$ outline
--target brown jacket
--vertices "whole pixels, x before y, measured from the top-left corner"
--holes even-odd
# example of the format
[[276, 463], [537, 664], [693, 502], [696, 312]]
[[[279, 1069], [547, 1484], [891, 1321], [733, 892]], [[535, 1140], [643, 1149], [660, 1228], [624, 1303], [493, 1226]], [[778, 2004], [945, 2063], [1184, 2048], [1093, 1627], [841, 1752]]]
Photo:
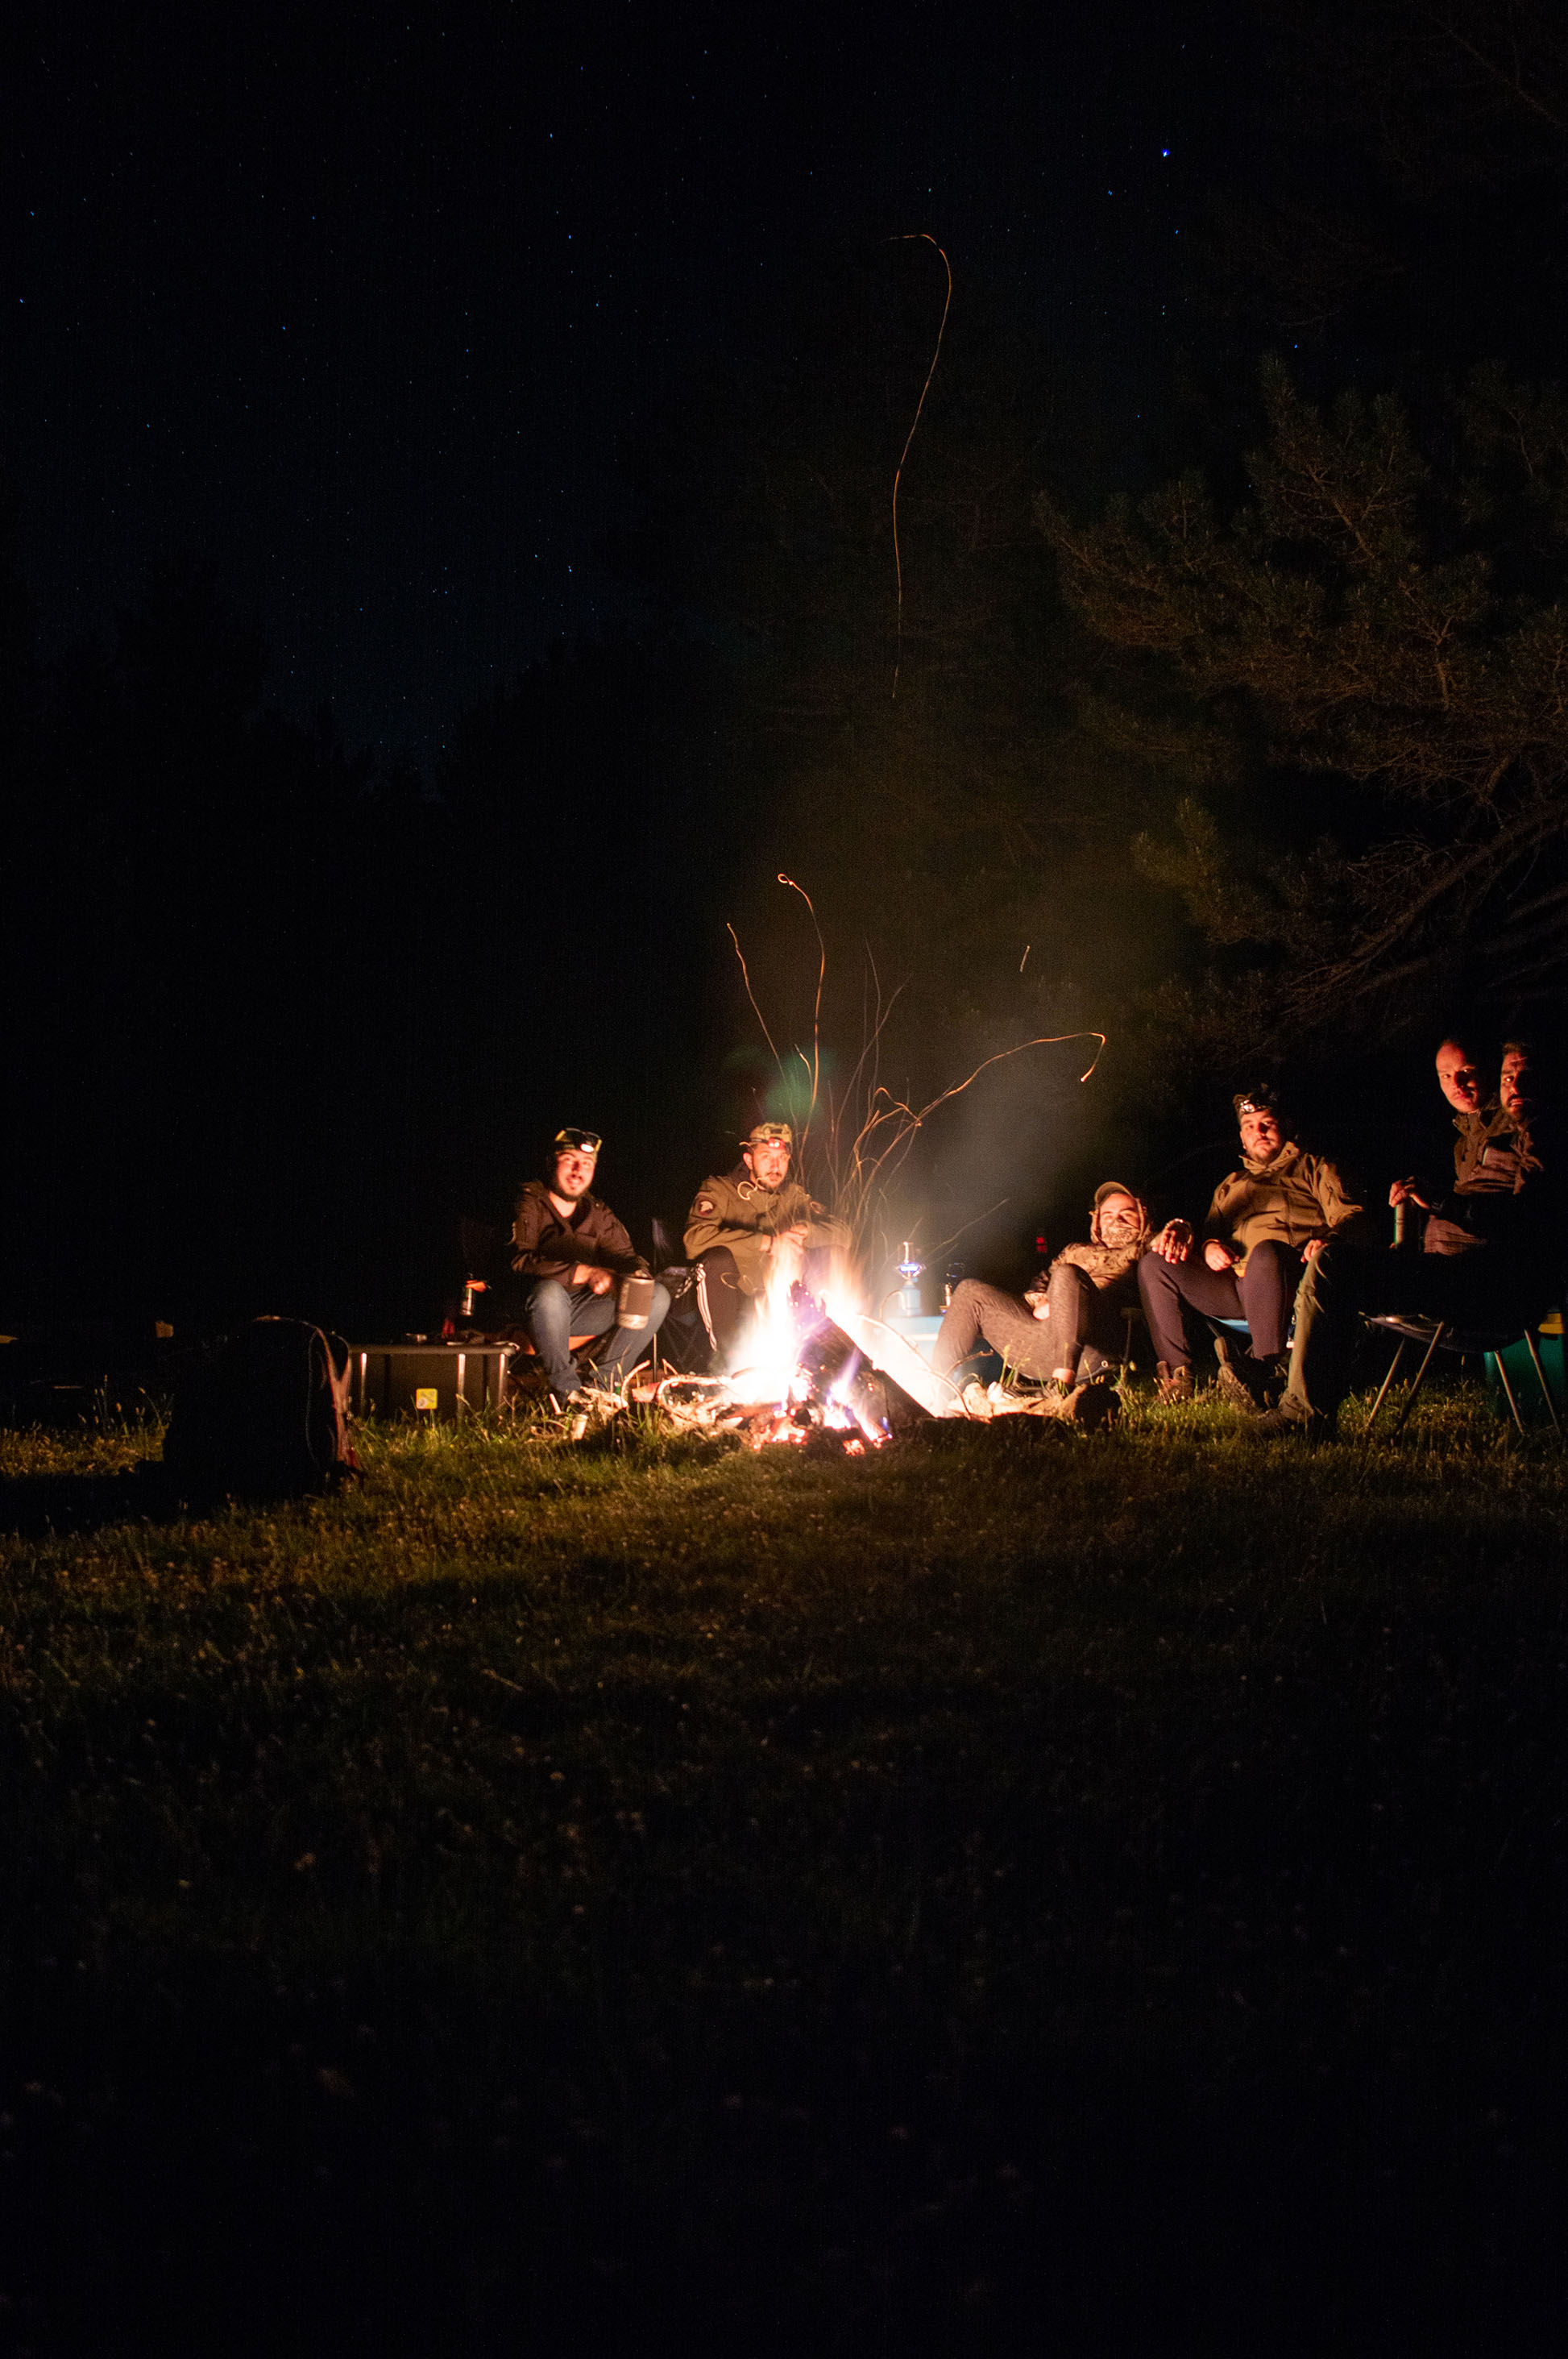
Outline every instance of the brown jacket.
[[634, 1252], [628, 1231], [604, 1203], [589, 1192], [581, 1196], [569, 1220], [564, 1222], [552, 1203], [545, 1182], [535, 1180], [526, 1182], [519, 1192], [512, 1234], [511, 1267], [515, 1274], [536, 1278], [552, 1278], [566, 1284], [571, 1269], [580, 1264], [605, 1267], [618, 1274], [645, 1267], [644, 1260]]
[[1528, 1128], [1499, 1108], [1455, 1117], [1455, 1192], [1464, 1195], [1521, 1191], [1530, 1170], [1541, 1167], [1532, 1157]]
[[808, 1247], [848, 1243], [847, 1226], [830, 1216], [796, 1180], [788, 1177], [776, 1190], [761, 1187], [742, 1160], [727, 1174], [708, 1177], [698, 1188], [688, 1215], [683, 1241], [688, 1261], [721, 1246], [733, 1254], [741, 1289], [751, 1296], [765, 1292], [770, 1269], [772, 1239], [797, 1224], [806, 1227]]
[[1205, 1228], [1206, 1236], [1221, 1238], [1241, 1250], [1241, 1268], [1255, 1245], [1275, 1241], [1297, 1249], [1340, 1231], [1364, 1217], [1364, 1208], [1348, 1198], [1336, 1168], [1325, 1158], [1307, 1154], [1289, 1141], [1271, 1162], [1262, 1166], [1244, 1158], [1241, 1169], [1229, 1174], [1215, 1190]]
[[[1149, 1245], [1149, 1233], [1146, 1226], [1133, 1244], [1114, 1247], [1093, 1241], [1069, 1245], [1055, 1256], [1048, 1269], [1040, 1273], [1024, 1299], [1032, 1304], [1037, 1299], [1044, 1299], [1051, 1270], [1064, 1265], [1079, 1267], [1087, 1273], [1097, 1290], [1113, 1289], [1134, 1275], [1138, 1262]], [[1135, 1299], [1135, 1288], [1130, 1290]]]

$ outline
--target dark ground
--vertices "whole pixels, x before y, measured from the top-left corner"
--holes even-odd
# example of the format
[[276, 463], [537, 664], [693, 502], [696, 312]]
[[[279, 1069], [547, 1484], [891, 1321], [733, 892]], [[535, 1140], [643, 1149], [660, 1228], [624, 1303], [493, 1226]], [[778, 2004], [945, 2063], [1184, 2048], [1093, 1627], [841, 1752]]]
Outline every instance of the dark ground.
[[308, 1507], [38, 1535], [40, 1485], [122, 1483], [145, 1438], [8, 1436], [4, 1590], [5, 2318], [30, 2352], [701, 2349], [798, 2353], [1548, 2351], [1563, 2332], [1563, 1462], [1499, 1428], [1474, 1394], [1434, 1402], [1399, 1447], [1251, 1448], [1222, 1409], [1138, 1412], [1108, 1440], [1036, 1428], [830, 1465], [662, 1441], [596, 1458], [503, 1430], [373, 1436], [362, 1494]]

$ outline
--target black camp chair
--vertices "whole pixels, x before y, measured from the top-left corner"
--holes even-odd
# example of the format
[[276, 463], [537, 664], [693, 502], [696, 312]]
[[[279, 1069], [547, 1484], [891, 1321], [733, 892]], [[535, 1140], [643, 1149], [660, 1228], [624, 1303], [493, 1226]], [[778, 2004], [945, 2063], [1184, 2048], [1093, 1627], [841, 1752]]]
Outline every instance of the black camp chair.
[[1503, 1358], [1503, 1353], [1521, 1340], [1526, 1343], [1557, 1441], [1561, 1447], [1564, 1438], [1531, 1326], [1505, 1332], [1461, 1329], [1444, 1321], [1415, 1315], [1369, 1315], [1367, 1324], [1399, 1337], [1399, 1344], [1363, 1430], [1370, 1434], [1410, 1343], [1425, 1346], [1424, 1353], [1391, 1430], [1395, 1436], [1403, 1429], [1436, 1352], [1492, 1353], [1514, 1422], [1522, 1436], [1526, 1430]]

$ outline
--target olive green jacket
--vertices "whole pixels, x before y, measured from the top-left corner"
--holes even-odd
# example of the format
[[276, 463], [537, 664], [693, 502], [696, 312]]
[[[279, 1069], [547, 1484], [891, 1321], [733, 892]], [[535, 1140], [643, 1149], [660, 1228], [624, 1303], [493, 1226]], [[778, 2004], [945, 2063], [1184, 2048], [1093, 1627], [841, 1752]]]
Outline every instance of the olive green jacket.
[[1531, 1186], [1538, 1199], [1542, 1190], [1538, 1177], [1544, 1169], [1543, 1129], [1540, 1116], [1520, 1121], [1493, 1107], [1455, 1117], [1454, 1188], [1433, 1205], [1423, 1228], [1423, 1250], [1445, 1256], [1466, 1252], [1521, 1224], [1490, 1199], [1519, 1199]]
[[806, 1228], [808, 1247], [848, 1243], [849, 1233], [844, 1223], [833, 1219], [796, 1180], [788, 1177], [777, 1190], [762, 1188], [742, 1161], [726, 1175], [708, 1177], [697, 1191], [683, 1236], [688, 1262], [721, 1246], [734, 1256], [741, 1288], [752, 1296], [765, 1291], [770, 1272], [772, 1239], [797, 1224]]
[[1271, 1162], [1264, 1166], [1244, 1158], [1241, 1169], [1229, 1174], [1215, 1190], [1204, 1233], [1240, 1249], [1242, 1267], [1255, 1245], [1276, 1241], [1298, 1250], [1314, 1239], [1323, 1239], [1365, 1219], [1364, 1207], [1349, 1199], [1336, 1167], [1324, 1158], [1307, 1154], [1289, 1141]]

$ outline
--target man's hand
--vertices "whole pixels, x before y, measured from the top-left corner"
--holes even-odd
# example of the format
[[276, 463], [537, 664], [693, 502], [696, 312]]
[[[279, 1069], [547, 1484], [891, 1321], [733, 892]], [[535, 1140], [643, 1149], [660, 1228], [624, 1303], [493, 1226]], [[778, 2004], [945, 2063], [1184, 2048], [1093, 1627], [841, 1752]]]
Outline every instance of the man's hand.
[[569, 1283], [570, 1290], [588, 1290], [600, 1297], [610, 1291], [614, 1282], [612, 1273], [599, 1266], [579, 1264], [572, 1268]]
[[1430, 1211], [1432, 1207], [1418, 1192], [1415, 1178], [1411, 1177], [1392, 1182], [1389, 1194], [1389, 1203], [1391, 1208], [1398, 1209], [1409, 1202], [1413, 1202], [1424, 1210]]
[[1322, 1250], [1327, 1240], [1321, 1238], [1307, 1241], [1302, 1250], [1302, 1256], [1304, 1263], [1310, 1264]]
[[1191, 1248], [1193, 1234], [1190, 1223], [1184, 1219], [1176, 1218], [1169, 1222], [1151, 1241], [1151, 1249], [1170, 1262], [1178, 1263], [1185, 1260]]
[[1241, 1257], [1233, 1247], [1221, 1239], [1210, 1238], [1204, 1243], [1204, 1257], [1206, 1266], [1217, 1272], [1223, 1272], [1233, 1267]]

